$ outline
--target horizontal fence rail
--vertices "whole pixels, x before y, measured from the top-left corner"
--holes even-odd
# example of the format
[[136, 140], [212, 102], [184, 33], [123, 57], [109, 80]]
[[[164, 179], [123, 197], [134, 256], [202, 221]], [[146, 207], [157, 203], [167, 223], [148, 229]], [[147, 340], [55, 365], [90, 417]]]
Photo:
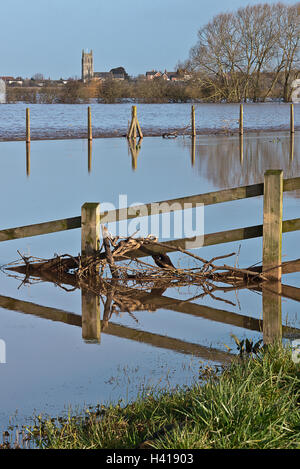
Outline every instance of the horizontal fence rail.
[[[186, 204], [204, 204], [205, 206], [262, 196], [264, 192], [264, 183], [250, 185], [202, 194], [156, 202], [108, 211], [100, 213], [100, 223], [106, 223], [141, 217], [145, 216], [145, 210], [149, 211], [149, 215], [155, 215], [159, 213], [167, 213], [171, 211], [183, 210]], [[42, 235], [74, 229], [81, 228], [81, 216], [68, 218], [41, 223], [13, 228], [0, 230], [0, 242], [17, 239]], [[258, 237], [262, 236], [262, 225], [248, 227], [204, 235], [204, 246]], [[286, 192], [300, 189], [300, 177], [285, 179], [283, 182], [283, 191]], [[283, 232], [287, 232], [299, 230], [299, 219], [296, 219], [283, 222]], [[170, 244], [173, 242], [169, 242], [165, 244]], [[201, 244], [203, 239], [201, 236]]]

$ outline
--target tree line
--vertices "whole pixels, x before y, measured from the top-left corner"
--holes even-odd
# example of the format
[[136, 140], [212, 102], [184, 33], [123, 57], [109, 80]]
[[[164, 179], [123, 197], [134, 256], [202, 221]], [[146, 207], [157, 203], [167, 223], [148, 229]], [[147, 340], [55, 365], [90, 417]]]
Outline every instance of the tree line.
[[264, 101], [268, 98], [290, 100], [292, 90], [291, 85], [292, 81], [300, 76], [299, 61], [299, 35], [300, 1], [294, 5], [274, 4], [259, 4], [241, 8], [234, 12], [218, 14], [207, 24], [198, 30], [198, 42], [190, 50], [189, 58], [177, 66], [179, 72], [185, 70], [191, 76], [188, 81], [169, 82], [161, 78], [146, 80], [141, 77], [134, 79], [127, 77], [122, 81], [111, 79], [100, 82], [95, 80], [85, 84], [79, 80], [71, 80], [64, 86], [24, 87], [7, 88], [7, 102], [17, 101], [47, 103], [74, 103], [89, 102], [92, 98], [104, 103], [114, 103], [124, 99], [133, 99], [139, 102], [154, 103], [199, 101], [220, 102]]
[[289, 101], [291, 93], [291, 82], [299, 76], [299, 30], [300, 2], [291, 6], [278, 3], [272, 5], [262, 4], [241, 8], [233, 13], [224, 13], [216, 15], [210, 22], [198, 31], [198, 43], [191, 49], [189, 58], [185, 65], [192, 71], [207, 98], [214, 101], [224, 100], [228, 102], [237, 102], [249, 99], [254, 101], [263, 100], [279, 93], [285, 101]]

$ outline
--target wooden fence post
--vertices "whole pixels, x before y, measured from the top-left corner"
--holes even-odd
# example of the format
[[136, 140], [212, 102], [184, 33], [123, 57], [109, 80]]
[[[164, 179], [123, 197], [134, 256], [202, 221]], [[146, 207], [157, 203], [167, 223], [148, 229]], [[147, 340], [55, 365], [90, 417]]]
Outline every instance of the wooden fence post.
[[28, 108], [26, 108], [26, 143], [30, 143], [30, 109]]
[[132, 106], [132, 117], [131, 122], [128, 133], [127, 134], [127, 138], [132, 138], [136, 139], [137, 135], [137, 130], [140, 138], [143, 138], [143, 134], [138, 120], [137, 117], [137, 108], [134, 104], [134, 106]]
[[88, 257], [94, 255], [97, 250], [98, 252], [100, 245], [100, 203], [86, 203], [82, 205], [81, 212], [81, 256], [82, 264], [84, 265]]
[[281, 274], [282, 270], [280, 266], [282, 261], [281, 259], [282, 249], [282, 218], [283, 196], [283, 170], [269, 170], [265, 172], [264, 181], [264, 202], [263, 225], [263, 271], [270, 280], [281, 282]]
[[191, 116], [192, 130], [191, 128], [192, 132], [192, 137], [195, 137], [196, 135], [195, 118], [195, 109], [194, 105], [192, 105], [191, 112]]
[[293, 134], [294, 134], [294, 105], [295, 104], [291, 103], [290, 108], [290, 133]]
[[239, 131], [240, 135], [243, 135], [243, 104], [240, 104], [240, 109], [239, 126]]
[[91, 109], [89, 105], [88, 107], [88, 140], [91, 141], [92, 139], [92, 131], [91, 114]]

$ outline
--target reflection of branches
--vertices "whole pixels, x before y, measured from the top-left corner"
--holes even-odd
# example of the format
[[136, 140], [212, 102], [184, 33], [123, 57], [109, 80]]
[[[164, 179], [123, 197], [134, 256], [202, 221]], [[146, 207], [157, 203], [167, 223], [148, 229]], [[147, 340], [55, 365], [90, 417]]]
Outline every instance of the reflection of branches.
[[[199, 290], [193, 299], [202, 298], [207, 296], [234, 306], [232, 302], [217, 295], [217, 291], [229, 291], [252, 286], [257, 286], [266, 279], [261, 272], [248, 269], [242, 269], [225, 264], [217, 266], [216, 262], [235, 255], [235, 252], [207, 260], [182, 248], [160, 243], [151, 236], [144, 238], [136, 238], [132, 237], [124, 238], [113, 237], [103, 228], [104, 241], [100, 250], [86, 259], [84, 266], [80, 256], [76, 257], [67, 254], [46, 260], [21, 257], [23, 263], [19, 265], [8, 265], [7, 270], [25, 274], [22, 284], [30, 283], [32, 278], [52, 282], [66, 291], [73, 291], [78, 288], [101, 297], [105, 296], [103, 319], [103, 328], [107, 327], [112, 314], [128, 313], [137, 322], [133, 312], [146, 310], [153, 311], [160, 307], [163, 293], [169, 288], [192, 286]], [[165, 251], [178, 251], [193, 259], [196, 267], [188, 268], [177, 268], [173, 263]], [[138, 253], [152, 258], [155, 265], [138, 259]], [[229, 288], [217, 286], [219, 282], [232, 284]], [[164, 307], [168, 306], [164, 300]]]

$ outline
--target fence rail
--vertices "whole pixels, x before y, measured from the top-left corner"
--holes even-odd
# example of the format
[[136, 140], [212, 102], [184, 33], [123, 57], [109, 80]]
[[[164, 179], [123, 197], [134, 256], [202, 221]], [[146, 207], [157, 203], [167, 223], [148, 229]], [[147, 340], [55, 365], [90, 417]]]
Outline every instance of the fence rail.
[[[145, 208], [151, 216], [160, 213], [166, 213], [183, 209], [185, 204], [197, 204], [211, 205], [239, 200], [254, 197], [263, 196], [264, 192], [264, 183], [259, 183], [235, 188], [178, 198], [120, 209], [103, 212], [100, 213], [100, 224], [136, 218], [144, 216]], [[81, 228], [81, 216], [77, 216], [47, 222], [0, 230], [0, 242], [17, 239], [47, 234], [74, 229]], [[226, 242], [236, 241], [246, 239], [262, 236], [262, 225], [259, 225], [205, 235], [205, 245], [219, 244], [222, 239]], [[291, 191], [300, 189], [300, 177], [283, 180], [283, 192]], [[299, 229], [299, 219], [296, 219], [283, 222], [283, 232], [295, 231]]]

